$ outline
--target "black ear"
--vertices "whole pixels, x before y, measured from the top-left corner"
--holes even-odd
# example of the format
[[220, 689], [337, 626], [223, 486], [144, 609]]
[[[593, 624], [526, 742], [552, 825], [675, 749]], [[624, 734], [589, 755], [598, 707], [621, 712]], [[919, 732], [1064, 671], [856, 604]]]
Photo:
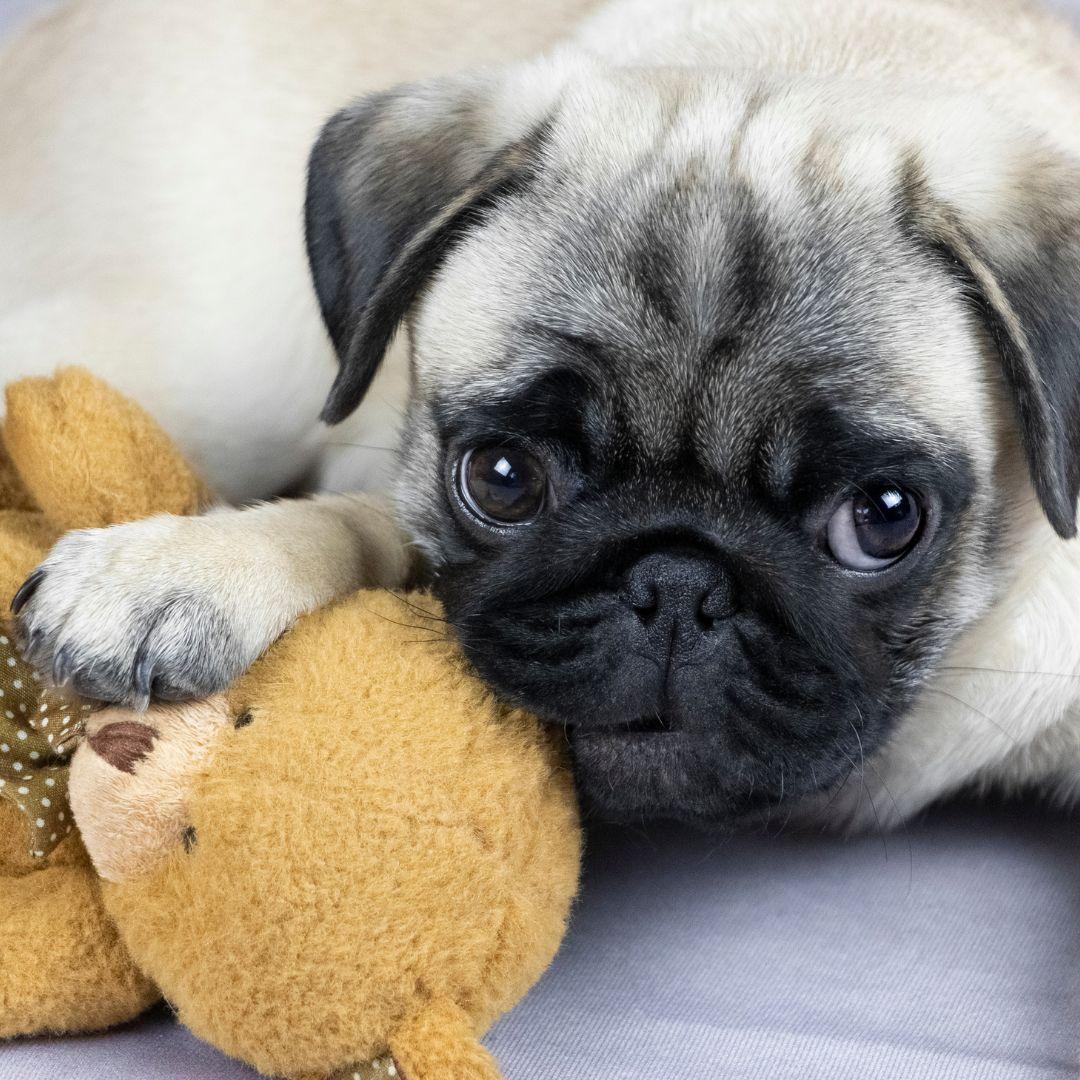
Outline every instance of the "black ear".
[[1033, 484], [1047, 518], [1062, 538], [1077, 535], [1077, 504], [1080, 497], [1080, 171], [1058, 161], [1038, 161], [1039, 151], [1032, 151], [1026, 185], [1018, 183], [1002, 195], [1009, 209], [991, 223], [957, 205], [947, 205], [939, 200], [915, 198], [917, 227], [945, 259], [981, 318], [1000, 357], [1004, 379], [1012, 397]]
[[488, 120], [491, 84], [479, 79], [442, 79], [370, 96], [338, 112], [324, 127], [310, 156], [305, 214], [308, 255], [319, 303], [341, 366], [321, 416], [327, 423], [339, 423], [357, 407], [371, 382], [399, 324], [458, 236], [492, 203], [524, 183], [537, 135], [502, 139]]

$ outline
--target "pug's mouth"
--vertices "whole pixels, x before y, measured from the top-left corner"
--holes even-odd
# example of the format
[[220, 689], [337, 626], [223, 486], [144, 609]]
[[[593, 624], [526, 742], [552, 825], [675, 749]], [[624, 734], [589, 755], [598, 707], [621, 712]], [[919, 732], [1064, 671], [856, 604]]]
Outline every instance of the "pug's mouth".
[[603, 736], [611, 737], [628, 736], [646, 736], [678, 733], [680, 726], [676, 719], [666, 714], [658, 712], [632, 719], [597, 723], [592, 721], [569, 725], [578, 737]]

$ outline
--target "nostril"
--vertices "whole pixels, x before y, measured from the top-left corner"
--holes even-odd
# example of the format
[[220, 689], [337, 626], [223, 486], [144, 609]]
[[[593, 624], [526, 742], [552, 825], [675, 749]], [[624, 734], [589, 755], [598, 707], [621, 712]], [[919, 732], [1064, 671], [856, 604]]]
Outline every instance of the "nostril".
[[704, 629], [711, 629], [716, 622], [731, 616], [734, 612], [734, 601], [730, 587], [725, 581], [713, 586], [701, 600], [696, 616], [699, 625]]
[[624, 600], [643, 623], [648, 624], [656, 615], [659, 604], [658, 591], [655, 582], [646, 580], [637, 579], [630, 582], [624, 594]]

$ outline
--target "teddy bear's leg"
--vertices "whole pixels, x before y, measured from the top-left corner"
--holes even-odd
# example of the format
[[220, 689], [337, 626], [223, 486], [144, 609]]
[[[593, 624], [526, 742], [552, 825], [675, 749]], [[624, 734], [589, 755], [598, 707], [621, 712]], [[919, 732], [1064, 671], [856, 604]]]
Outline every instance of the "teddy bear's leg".
[[400, 1026], [390, 1039], [390, 1048], [396, 1073], [403, 1080], [501, 1080], [501, 1074], [493, 1058], [478, 1041], [475, 1029], [464, 1011], [454, 1003], [443, 999], [435, 999], [413, 1018]]
[[350, 1066], [330, 1073], [303, 1073], [291, 1075], [291, 1080], [502, 1080], [502, 1074], [493, 1058], [480, 1044], [474, 1027], [463, 1010], [453, 1002], [438, 998], [431, 1001], [416, 1015], [399, 1026], [390, 1039], [390, 1052], [372, 1062]]
[[54, 865], [15, 876], [0, 877], [0, 1038], [47, 1032], [73, 1032], [99, 1029], [134, 1018], [158, 998], [157, 990], [136, 970], [102, 907], [97, 882], [89, 865]]

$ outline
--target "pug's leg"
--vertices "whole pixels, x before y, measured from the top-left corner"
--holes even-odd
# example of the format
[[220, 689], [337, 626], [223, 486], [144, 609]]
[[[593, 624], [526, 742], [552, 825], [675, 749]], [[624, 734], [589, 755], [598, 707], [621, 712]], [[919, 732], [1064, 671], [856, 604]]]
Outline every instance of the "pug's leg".
[[27, 658], [40, 670], [86, 697], [144, 707], [151, 697], [174, 700], [202, 697], [224, 688], [247, 668], [301, 614], [364, 586], [398, 587], [408, 580], [413, 552], [385, 502], [374, 497], [334, 495], [264, 504], [243, 510], [221, 509], [201, 517], [160, 516], [125, 525], [73, 532], [62, 538], [13, 599]]

